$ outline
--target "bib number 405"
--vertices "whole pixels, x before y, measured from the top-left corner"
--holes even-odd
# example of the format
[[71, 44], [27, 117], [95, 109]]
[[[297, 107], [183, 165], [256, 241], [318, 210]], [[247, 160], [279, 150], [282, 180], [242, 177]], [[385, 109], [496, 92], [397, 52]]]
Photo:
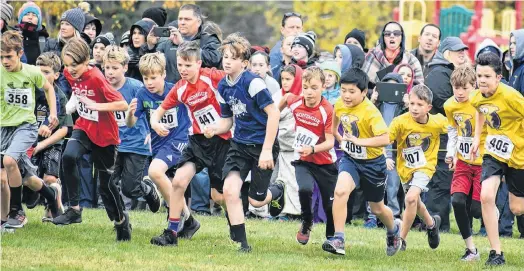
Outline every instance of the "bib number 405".
[[493, 149], [504, 153], [508, 152], [509, 143], [508, 142], [504, 142], [495, 138], [494, 138], [490, 140], [489, 143], [491, 147], [491, 149]]

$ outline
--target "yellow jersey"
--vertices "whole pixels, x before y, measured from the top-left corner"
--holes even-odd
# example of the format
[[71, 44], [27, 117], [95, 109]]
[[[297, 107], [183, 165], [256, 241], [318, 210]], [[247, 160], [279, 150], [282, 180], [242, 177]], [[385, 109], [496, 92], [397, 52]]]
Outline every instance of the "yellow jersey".
[[[335, 104], [334, 109], [336, 115], [340, 120], [344, 133], [353, 135], [358, 138], [370, 138], [382, 135], [388, 132], [387, 126], [378, 108], [367, 98], [366, 98], [358, 105], [354, 107], [347, 107], [340, 97]], [[368, 147], [358, 146], [350, 142], [343, 141], [341, 143], [341, 147], [351, 158], [366, 160], [373, 159], [383, 154], [383, 147]]]
[[425, 124], [421, 124], [415, 121], [409, 112], [394, 118], [390, 126], [389, 138], [391, 142], [397, 141], [397, 170], [400, 178], [403, 183], [409, 182], [412, 178], [414, 172], [418, 171], [423, 173], [431, 178], [436, 170], [437, 158], [440, 142], [440, 134], [447, 133], [448, 121], [443, 115], [439, 114], [435, 115], [429, 114], [428, 122]]
[[473, 162], [471, 159], [471, 151], [476, 125], [476, 109], [471, 104], [469, 100], [461, 103], [456, 101], [455, 97], [452, 97], [446, 101], [444, 105], [444, 109], [448, 120], [449, 125], [454, 127], [457, 129], [458, 139], [456, 149], [457, 158], [466, 163], [474, 165], [482, 165], [482, 156], [484, 153], [484, 144], [487, 133], [486, 127], [484, 125], [480, 140], [479, 154]]
[[483, 96], [480, 90], [473, 91], [470, 96], [470, 102], [480, 113], [484, 115], [487, 126], [487, 134], [485, 142], [485, 153], [488, 154], [499, 161], [505, 163], [510, 167], [518, 169], [524, 169], [524, 131], [523, 127], [524, 115], [524, 97], [516, 90], [500, 82], [496, 91], [492, 96], [487, 98]]

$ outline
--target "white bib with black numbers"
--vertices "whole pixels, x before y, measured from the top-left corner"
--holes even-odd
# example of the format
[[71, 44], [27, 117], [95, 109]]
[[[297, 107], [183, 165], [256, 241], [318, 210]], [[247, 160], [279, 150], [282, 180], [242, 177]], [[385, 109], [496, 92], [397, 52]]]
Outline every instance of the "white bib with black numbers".
[[507, 160], [511, 158], [511, 155], [514, 148], [514, 144], [512, 142], [507, 136], [501, 135], [488, 135], [486, 138], [485, 147], [486, 151], [495, 155], [499, 157]]
[[347, 141], [342, 141], [341, 146], [342, 149], [349, 155], [353, 158], [356, 159], [367, 159], [367, 148], [365, 147], [359, 146], [351, 142]]
[[126, 126], [126, 116], [127, 112], [125, 111], [115, 111], [114, 113], [117, 124], [120, 127]]
[[24, 109], [31, 109], [33, 104], [32, 97], [32, 90], [30, 89], [14, 89], [6, 88], [5, 91], [4, 95], [4, 99], [7, 104], [20, 107]]
[[[177, 112], [176, 108], [172, 108], [172, 109], [166, 111], [160, 122], [164, 124], [167, 129], [169, 129], [176, 128], [178, 125]], [[150, 115], [154, 115], [153, 114], [155, 111], [155, 109], [151, 109], [150, 111]]]
[[473, 138], [469, 137], [463, 137], [459, 136], [458, 139], [457, 152], [465, 159], [471, 159], [471, 151], [473, 142]]
[[[93, 121], [98, 122], [99, 118], [99, 116], [98, 111], [94, 111], [87, 108], [86, 109], [86, 104], [80, 101], [80, 99], [77, 99], [76, 107], [77, 113], [78, 111], [79, 116], [85, 119]], [[87, 96], [86, 99], [88, 99]]]
[[295, 134], [295, 138], [294, 142], [293, 147], [296, 150], [300, 149], [303, 146], [312, 146], [316, 145], [319, 139], [319, 137], [308, 129], [298, 126], [296, 128]]
[[416, 147], [412, 147], [404, 149], [403, 150], [403, 157], [405, 161], [406, 167], [411, 168], [415, 168], [413, 169], [424, 167], [427, 163], [427, 161], [424, 153], [421, 146], [414, 146]]
[[207, 106], [194, 112], [194, 116], [200, 129], [200, 131], [204, 131], [205, 126], [216, 124], [220, 117], [218, 113], [213, 106], [214, 105], [209, 105]]

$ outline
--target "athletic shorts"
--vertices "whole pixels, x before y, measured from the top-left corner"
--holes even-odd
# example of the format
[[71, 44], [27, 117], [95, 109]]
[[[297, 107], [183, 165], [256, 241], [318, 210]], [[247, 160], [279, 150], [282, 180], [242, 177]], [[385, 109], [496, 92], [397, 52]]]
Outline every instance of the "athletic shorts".
[[46, 149], [42, 152], [37, 154], [32, 157], [32, 161], [34, 165], [38, 167], [38, 176], [42, 178], [45, 175], [53, 176], [57, 178], [59, 177], [59, 173], [61, 161], [62, 149], [62, 145], [55, 145]]
[[480, 201], [481, 186], [480, 182], [480, 178], [482, 170], [482, 166], [468, 164], [458, 159], [453, 176], [451, 187], [451, 194], [458, 193], [463, 193], [466, 195], [472, 194], [472, 199], [476, 201]]
[[409, 182], [405, 183], [403, 183], [403, 188], [405, 193], [407, 194], [407, 191], [408, 193], [410, 187], [413, 186], [420, 188], [423, 192], [428, 192], [429, 190], [428, 185], [431, 179], [432, 178], [424, 173], [417, 171], [416, 170], [413, 174], [412, 178]]
[[[24, 123], [18, 126], [6, 127], [0, 127], [0, 136], [1, 140], [0, 149], [0, 154], [9, 156], [13, 158], [18, 162], [25, 156], [27, 157], [27, 152], [32, 146], [36, 142], [38, 135], [38, 128], [36, 123], [32, 124]], [[2, 169], [3, 167], [3, 158], [2, 160]]]
[[166, 175], [170, 177], [173, 177], [176, 170], [176, 166], [181, 156], [183, 151], [188, 143], [180, 141], [171, 141], [161, 146], [156, 154], [153, 154], [153, 159], [157, 159], [161, 160], [166, 163], [168, 169]]
[[510, 167], [505, 163], [499, 161], [487, 154], [483, 155], [482, 172], [481, 182], [493, 176], [505, 177], [505, 181], [507, 185], [508, 189], [510, 193], [517, 197], [524, 197], [524, 169], [515, 169]]
[[190, 162], [194, 163], [196, 168], [196, 173], [201, 172], [204, 168], [208, 168], [208, 172], [211, 187], [222, 193], [223, 183], [222, 172], [229, 148], [231, 142], [218, 136], [215, 136], [209, 139], [198, 133], [197, 135], [191, 135], [187, 146], [182, 153], [177, 165], [174, 167], [178, 168], [182, 167], [185, 163]]
[[367, 201], [372, 202], [380, 202], [384, 199], [387, 176], [386, 171], [386, 158], [382, 155], [373, 159], [363, 160], [359, 159], [355, 159], [346, 154], [344, 154], [339, 163], [339, 173], [346, 172], [350, 174], [357, 188], [361, 187]]
[[[225, 179], [231, 171], [239, 171], [241, 179], [245, 181], [248, 174], [251, 170], [251, 182], [248, 195], [249, 197], [258, 201], [262, 201], [266, 198], [267, 192], [273, 171], [272, 169], [266, 170], [261, 169], [258, 167], [259, 159], [262, 149], [262, 144], [246, 144], [238, 143], [233, 140], [231, 140], [225, 163], [223, 169], [222, 179]], [[272, 149], [273, 160], [275, 164], [279, 153], [279, 146], [276, 140]]]

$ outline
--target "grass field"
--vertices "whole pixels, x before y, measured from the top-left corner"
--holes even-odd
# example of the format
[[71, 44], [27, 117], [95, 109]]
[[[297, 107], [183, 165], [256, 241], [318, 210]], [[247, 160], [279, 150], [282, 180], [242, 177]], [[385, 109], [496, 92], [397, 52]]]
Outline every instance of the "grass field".
[[[432, 250], [428, 247], [426, 233], [411, 232], [408, 238], [408, 250], [391, 257], [385, 256], [385, 230], [368, 230], [360, 226], [347, 226], [346, 231], [346, 256], [342, 257], [329, 254], [321, 250], [324, 230], [323, 225], [315, 226], [309, 244], [305, 246], [299, 245], [295, 240], [295, 234], [299, 227], [299, 222], [290, 222], [251, 220], [247, 221], [248, 239], [253, 247], [253, 253], [241, 254], [236, 251], [236, 246], [229, 241], [227, 223], [223, 217], [197, 217], [203, 226], [192, 240], [179, 240], [179, 247], [160, 248], [149, 244], [150, 237], [160, 234], [165, 226], [165, 213], [132, 212], [133, 238], [131, 242], [116, 243], [112, 225], [107, 218], [104, 210], [84, 210], [83, 223], [70, 226], [60, 227], [40, 222], [43, 209], [28, 210], [29, 223], [22, 229], [12, 234], [7, 233], [2, 235], [2, 247], [1, 270], [265, 270], [423, 270], [477, 270], [484, 269], [484, 263], [489, 252], [489, 244], [485, 237], [475, 237], [475, 241], [481, 253], [482, 262], [466, 263], [459, 261], [465, 247], [459, 234], [441, 234], [441, 244], [437, 250]], [[497, 270], [524, 270], [524, 240], [514, 239], [502, 239], [507, 265]], [[453, 232], [458, 232], [453, 221]]]

